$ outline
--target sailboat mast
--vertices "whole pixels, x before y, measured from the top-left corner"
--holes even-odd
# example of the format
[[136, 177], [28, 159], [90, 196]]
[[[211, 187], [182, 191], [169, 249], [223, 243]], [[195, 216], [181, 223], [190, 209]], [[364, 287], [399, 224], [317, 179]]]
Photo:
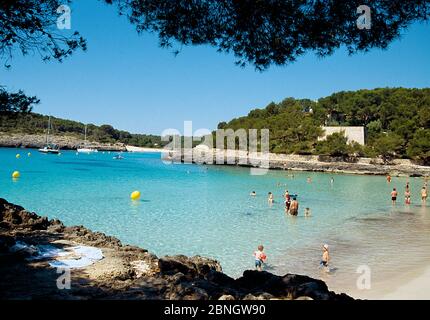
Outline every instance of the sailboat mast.
[[87, 125], [85, 125], [85, 146], [87, 143]]
[[46, 139], [46, 144], [48, 144], [50, 131], [51, 121], [51, 116], [49, 116], [48, 121], [48, 125]]

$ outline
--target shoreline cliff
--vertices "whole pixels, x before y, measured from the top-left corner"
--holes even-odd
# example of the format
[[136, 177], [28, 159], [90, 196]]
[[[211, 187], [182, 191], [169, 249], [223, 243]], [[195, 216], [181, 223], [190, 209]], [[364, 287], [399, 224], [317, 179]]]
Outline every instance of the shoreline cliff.
[[[426, 166], [417, 164], [408, 159], [394, 159], [388, 162], [383, 162], [380, 158], [348, 157], [336, 157], [317, 155], [275, 154], [273, 153], [263, 156], [259, 153], [254, 154], [244, 151], [201, 148], [194, 148], [193, 150], [177, 151], [170, 151], [163, 154], [163, 160], [175, 162], [191, 162], [197, 164], [239, 166], [253, 168], [266, 168], [272, 170], [299, 171], [320, 172], [354, 174], [365, 175], [385, 175], [419, 177], [430, 177], [430, 166]], [[217, 162], [219, 158], [224, 159], [221, 163]]]
[[[28, 211], [21, 207], [0, 199], [0, 271], [2, 278], [0, 285], [0, 299], [128, 299], [209, 300], [265, 300], [270, 299], [297, 300], [353, 300], [348, 295], [331, 292], [323, 281], [301, 275], [287, 274], [283, 276], [274, 275], [268, 272], [259, 272], [252, 270], [244, 271], [243, 276], [237, 279], [233, 279], [222, 272], [221, 266], [217, 261], [199, 256], [187, 257], [182, 255], [158, 257], [144, 249], [134, 246], [124, 245], [117, 239], [99, 232], [93, 232], [82, 226], [67, 227], [58, 220], [51, 220]], [[31, 250], [11, 250], [24, 242], [31, 248], [44, 247], [48, 246], [66, 250], [72, 246], [83, 245], [98, 248], [103, 254], [103, 259], [83, 268], [71, 270], [71, 288], [60, 290], [57, 286], [58, 273], [56, 269], [51, 267], [46, 259], [33, 260]]]
[[[0, 147], [13, 148], [31, 148], [38, 149], [43, 147], [46, 143], [46, 136], [42, 134], [26, 134], [8, 133], [0, 132]], [[61, 135], [52, 135], [50, 138], [50, 142], [57, 145], [64, 150], [75, 150], [84, 145], [84, 140], [73, 136]], [[101, 151], [127, 151], [125, 144], [121, 143], [114, 143], [114, 144], [89, 141], [89, 145]]]

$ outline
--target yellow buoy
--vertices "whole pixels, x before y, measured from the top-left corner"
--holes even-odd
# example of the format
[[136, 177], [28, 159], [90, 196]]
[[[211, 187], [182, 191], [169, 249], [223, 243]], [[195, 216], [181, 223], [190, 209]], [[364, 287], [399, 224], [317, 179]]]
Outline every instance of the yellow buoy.
[[18, 171], [14, 171], [12, 174], [12, 178], [16, 179], [20, 177], [20, 172]]
[[20, 158], [20, 154], [16, 154], [16, 157], [17, 159]]
[[135, 191], [131, 193], [130, 198], [133, 200], [137, 200], [139, 199], [141, 195], [140, 191]]
[[31, 155], [30, 151], [27, 155], [28, 155], [29, 158]]

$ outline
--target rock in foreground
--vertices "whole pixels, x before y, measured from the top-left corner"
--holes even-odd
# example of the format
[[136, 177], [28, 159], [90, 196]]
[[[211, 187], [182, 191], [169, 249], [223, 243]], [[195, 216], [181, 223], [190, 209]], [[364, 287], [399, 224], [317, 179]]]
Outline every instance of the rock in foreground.
[[[57, 220], [50, 220], [27, 211], [23, 208], [9, 203], [5, 199], [0, 199], [0, 271], [2, 278], [0, 285], [0, 299], [187, 299], [236, 300], [240, 299], [255, 300], [277, 299], [324, 300], [352, 300], [345, 294], [337, 294], [329, 290], [324, 282], [305, 276], [289, 274], [282, 276], [277, 276], [267, 272], [245, 271], [242, 277], [234, 279], [224, 274], [219, 263], [214, 260], [198, 256], [188, 257], [181, 255], [164, 257], [160, 258], [139, 247], [124, 245], [117, 239], [98, 232], [93, 232], [81, 226], [67, 227]], [[102, 250], [105, 258], [85, 268], [71, 270], [71, 289], [61, 290], [57, 287], [58, 274], [56, 269], [50, 267], [47, 260], [28, 260], [32, 252], [24, 251], [12, 252], [11, 249], [17, 242], [35, 246], [48, 245], [64, 248], [79, 244], [97, 247]]]

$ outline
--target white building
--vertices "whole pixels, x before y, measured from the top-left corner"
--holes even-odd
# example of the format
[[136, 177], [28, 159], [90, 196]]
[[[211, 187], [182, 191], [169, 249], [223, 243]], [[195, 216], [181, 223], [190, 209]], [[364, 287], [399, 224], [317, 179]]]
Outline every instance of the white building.
[[336, 133], [344, 132], [345, 136], [348, 138], [348, 142], [350, 143], [354, 141], [355, 142], [359, 143], [360, 145], [364, 145], [365, 143], [365, 128], [362, 126], [338, 126], [334, 127], [328, 126], [323, 126], [322, 128], [324, 131], [324, 135], [317, 140], [325, 140], [327, 136]]

